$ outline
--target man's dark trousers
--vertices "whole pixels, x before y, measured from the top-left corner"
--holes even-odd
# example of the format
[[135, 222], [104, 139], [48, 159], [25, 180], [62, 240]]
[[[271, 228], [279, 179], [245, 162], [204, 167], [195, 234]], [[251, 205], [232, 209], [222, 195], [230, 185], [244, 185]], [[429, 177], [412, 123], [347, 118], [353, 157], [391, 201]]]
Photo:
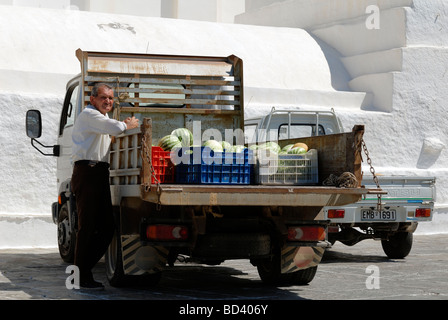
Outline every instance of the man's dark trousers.
[[109, 245], [114, 233], [114, 220], [111, 199], [109, 177], [109, 166], [106, 162], [101, 162], [95, 165], [86, 161], [75, 162], [71, 183], [76, 200], [78, 219], [78, 228], [74, 262], [80, 271], [81, 282], [93, 280], [92, 269], [105, 253]]

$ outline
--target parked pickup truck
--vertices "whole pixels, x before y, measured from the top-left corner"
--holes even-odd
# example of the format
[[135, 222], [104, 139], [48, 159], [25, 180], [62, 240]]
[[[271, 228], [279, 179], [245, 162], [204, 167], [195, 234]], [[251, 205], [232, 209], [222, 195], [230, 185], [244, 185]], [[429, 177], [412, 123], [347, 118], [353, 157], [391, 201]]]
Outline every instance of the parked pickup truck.
[[[340, 206], [354, 203], [366, 195], [382, 193], [381, 189], [356, 187], [346, 188], [308, 184], [302, 185], [274, 185], [257, 183], [258, 167], [262, 155], [248, 148], [240, 152], [227, 150], [221, 151], [202, 146], [205, 141], [213, 140], [244, 144], [243, 69], [242, 60], [235, 56], [213, 57], [87, 52], [78, 49], [76, 55], [81, 65], [81, 74], [68, 82], [65, 100], [61, 112], [58, 142], [55, 146], [36, 145], [41, 132], [41, 110], [28, 110], [27, 115], [27, 133], [35, 147], [45, 154], [57, 156], [58, 201], [52, 207], [53, 219], [58, 228], [59, 253], [64, 261], [72, 263], [77, 226], [76, 206], [70, 184], [72, 165], [70, 161], [72, 128], [77, 116], [87, 104], [93, 82], [107, 82], [114, 86], [116, 95], [114, 112], [110, 116], [118, 120], [133, 115], [140, 120], [141, 126], [114, 138], [111, 146], [110, 161], [111, 191], [116, 221], [116, 234], [105, 256], [106, 273], [111, 285], [120, 286], [134, 280], [156, 283], [167, 266], [175, 266], [176, 259], [216, 265], [228, 259], [249, 259], [256, 268], [264, 283], [306, 284], [312, 280], [325, 248], [329, 245], [327, 238], [327, 222], [320, 214], [325, 205]], [[309, 138], [306, 143], [319, 150], [319, 174], [347, 172], [360, 177], [361, 145], [353, 143], [363, 140], [364, 126], [355, 126], [352, 132], [328, 136]], [[191, 130], [193, 144], [167, 151], [163, 148], [169, 144], [165, 138], [178, 128]], [[281, 146], [301, 139], [285, 139], [277, 141]], [[53, 148], [47, 154], [41, 150], [46, 147]], [[213, 161], [206, 160], [206, 156], [212, 156]]]
[[[363, 176], [359, 183], [366, 188], [372, 188], [379, 187], [388, 193], [384, 195], [365, 196], [358, 202], [343, 206], [335, 206], [327, 205], [323, 207], [323, 218], [330, 221], [328, 239], [332, 243], [339, 241], [344, 244], [351, 246], [365, 239], [372, 239], [381, 240], [383, 250], [389, 258], [403, 258], [407, 256], [412, 248], [413, 234], [417, 227], [419, 222], [432, 220], [434, 204], [436, 196], [435, 187], [436, 177], [384, 176], [373, 174], [371, 169], [371, 174]], [[246, 140], [249, 144], [267, 140], [288, 139], [311, 136], [319, 136], [337, 134], [343, 131], [341, 121], [333, 110], [276, 110], [274, 107], [268, 115], [245, 120], [245, 128]]]

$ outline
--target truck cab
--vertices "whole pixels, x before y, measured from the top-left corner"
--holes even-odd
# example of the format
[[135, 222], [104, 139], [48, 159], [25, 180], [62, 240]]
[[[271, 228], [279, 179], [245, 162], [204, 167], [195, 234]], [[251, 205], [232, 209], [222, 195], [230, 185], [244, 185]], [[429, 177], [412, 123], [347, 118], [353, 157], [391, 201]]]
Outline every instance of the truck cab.
[[342, 126], [339, 119], [336, 115], [333, 109], [329, 110], [296, 110], [276, 109], [273, 107], [268, 115], [245, 119], [245, 138], [247, 144], [260, 143], [266, 141], [275, 141], [287, 139], [326, 135], [339, 133], [343, 132]]

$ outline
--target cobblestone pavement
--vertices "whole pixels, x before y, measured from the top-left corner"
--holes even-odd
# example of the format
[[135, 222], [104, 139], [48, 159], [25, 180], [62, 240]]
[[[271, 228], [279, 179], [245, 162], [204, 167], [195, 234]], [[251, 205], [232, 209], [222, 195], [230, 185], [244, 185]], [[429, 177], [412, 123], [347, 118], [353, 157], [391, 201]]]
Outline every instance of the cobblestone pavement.
[[349, 248], [338, 242], [326, 252], [313, 281], [305, 286], [266, 287], [261, 282], [255, 267], [245, 260], [227, 261], [219, 266], [210, 266], [190, 264], [178, 264], [164, 272], [162, 279], [156, 287], [137, 286], [124, 288], [115, 288], [108, 285], [104, 272], [104, 262], [100, 261], [94, 271], [95, 278], [105, 284], [105, 291], [68, 290], [65, 285], [68, 274], [66, 270], [68, 264], [62, 262], [56, 249], [40, 249], [0, 250], [0, 300], [154, 300], [185, 300], [196, 302], [203, 300], [250, 301], [260, 303], [264, 300], [278, 301], [289, 300], [428, 300], [448, 300], [448, 233], [437, 235], [415, 235], [412, 251], [406, 259], [392, 260], [386, 258], [379, 241], [367, 240]]

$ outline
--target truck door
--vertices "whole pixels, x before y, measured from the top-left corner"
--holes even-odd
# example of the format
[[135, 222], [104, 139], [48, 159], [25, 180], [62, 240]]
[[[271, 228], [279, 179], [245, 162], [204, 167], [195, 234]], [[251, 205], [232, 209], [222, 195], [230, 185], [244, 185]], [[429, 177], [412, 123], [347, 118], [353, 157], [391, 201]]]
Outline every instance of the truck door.
[[57, 162], [57, 176], [59, 184], [64, 182], [71, 178], [72, 170], [71, 158], [72, 148], [72, 132], [76, 114], [78, 111], [79, 87], [79, 82], [75, 82], [70, 86], [68, 87], [64, 101], [61, 116], [59, 130], [58, 144], [60, 145], [60, 156]]

